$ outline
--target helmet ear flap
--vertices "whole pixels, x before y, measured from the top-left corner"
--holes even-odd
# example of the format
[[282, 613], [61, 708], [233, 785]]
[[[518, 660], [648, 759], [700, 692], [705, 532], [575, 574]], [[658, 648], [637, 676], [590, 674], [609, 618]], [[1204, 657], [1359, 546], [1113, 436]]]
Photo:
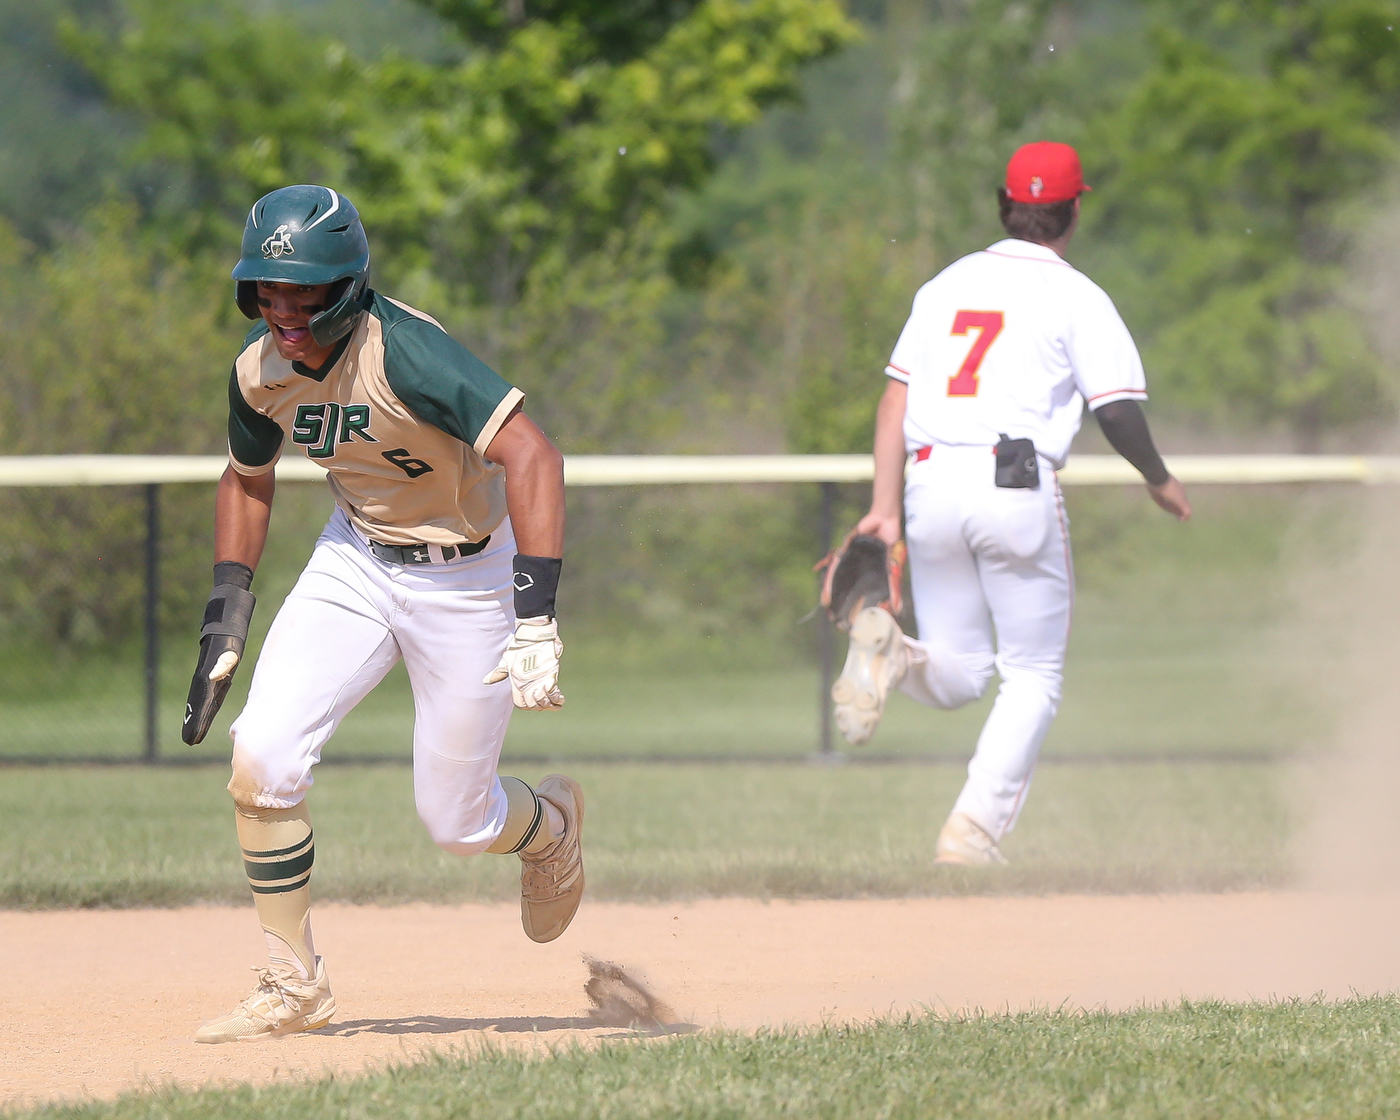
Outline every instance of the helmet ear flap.
[[250, 280], [236, 282], [235, 300], [238, 307], [245, 317], [251, 320], [261, 319], [261, 311], [257, 302], [257, 282]]
[[329, 307], [312, 318], [308, 324], [314, 340], [321, 346], [330, 346], [349, 332], [362, 309], [361, 305], [367, 284], [367, 276], [349, 277], [336, 283], [328, 294]]

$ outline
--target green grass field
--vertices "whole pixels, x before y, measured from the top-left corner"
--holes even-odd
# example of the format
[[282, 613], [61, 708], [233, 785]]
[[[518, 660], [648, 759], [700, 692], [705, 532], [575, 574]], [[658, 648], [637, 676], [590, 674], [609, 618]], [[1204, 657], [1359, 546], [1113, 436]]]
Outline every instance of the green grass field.
[[110, 1103], [54, 1106], [12, 1115], [38, 1119], [177, 1120], [224, 1116], [253, 1120], [308, 1120], [323, 1117], [465, 1120], [469, 1118], [735, 1120], [798, 1116], [824, 1120], [1026, 1117], [1217, 1117], [1391, 1117], [1400, 1109], [1400, 999], [1376, 998], [1329, 1004], [1302, 1002], [1243, 1005], [1193, 1004], [1121, 1013], [1044, 1012], [945, 1020], [929, 1017], [873, 1024], [745, 1035], [713, 1031], [649, 1044], [621, 1041], [534, 1058], [499, 1052], [469, 1058], [449, 1055], [359, 1078], [223, 1090], [172, 1090], [130, 1095]]
[[[1280, 765], [1208, 763], [1047, 765], [1038, 776], [1020, 825], [1005, 846], [1013, 866], [988, 872], [931, 866], [932, 841], [963, 779], [961, 768], [932, 766], [674, 765], [570, 767], [589, 795], [587, 851], [591, 897], [602, 899], [660, 899], [717, 896], [800, 897], [894, 896], [1001, 892], [1222, 890], [1287, 883], [1290, 818]], [[0, 905], [11, 907], [128, 906], [247, 901], [222, 768], [132, 768], [11, 768], [0, 783]], [[515, 861], [486, 856], [463, 860], [436, 850], [415, 817], [408, 767], [323, 767], [309, 798], [317, 837], [316, 897], [364, 902], [510, 899], [518, 889]], [[523, 767], [526, 780], [543, 776], [540, 767]]]
[[[1287, 654], [1268, 638], [1269, 621], [1239, 622], [1222, 605], [1218, 617], [1170, 610], [1147, 618], [1124, 613], [1122, 602], [1090, 595], [1081, 598], [1069, 659], [1063, 707], [1044, 750], [1047, 756], [1288, 755], [1317, 740], [1324, 726], [1321, 712], [1308, 706], [1287, 671]], [[815, 667], [741, 665], [736, 668], [609, 666], [595, 647], [566, 651], [563, 684], [569, 704], [558, 713], [515, 713], [504, 755], [567, 758], [581, 756], [801, 756], [817, 749], [819, 677]], [[0, 757], [138, 756], [142, 744], [143, 692], [135, 656], [110, 665], [83, 660], [47, 665], [12, 657], [0, 695]], [[933, 711], [896, 694], [869, 752], [966, 758], [994, 697], [995, 681], [987, 698], [954, 712]], [[326, 749], [325, 758], [409, 756], [412, 740], [412, 699], [406, 675], [400, 666], [354, 711]], [[161, 754], [170, 759], [226, 757], [228, 725], [241, 708], [250, 674], [242, 673], [205, 743], [191, 749], [178, 736], [194, 643], [169, 651], [162, 668]]]
[[[1269, 665], [1262, 649], [1244, 661], [1230, 644], [1206, 639], [1198, 652], [1131, 657], [1102, 635], [1100, 650], [1085, 649], [1094, 635], [1087, 633], [1069, 667], [1064, 706], [1045, 748], [1046, 755], [1291, 755], [1312, 740], [1318, 719]], [[559, 713], [516, 713], [507, 738], [505, 757], [648, 756], [801, 756], [817, 749], [819, 680], [815, 669], [679, 670], [658, 674], [634, 670], [604, 673], [592, 667], [566, 667], [563, 682], [569, 704]], [[0, 703], [0, 758], [138, 757], [142, 742], [142, 686], [129, 665], [107, 689], [101, 680], [68, 699], [50, 693], [40, 701]], [[868, 753], [969, 757], [993, 697], [954, 712], [934, 712], [897, 695]], [[401, 667], [352, 713], [325, 752], [326, 759], [410, 755], [413, 699]], [[178, 729], [190, 665], [172, 659], [165, 668], [161, 753], [171, 759], [226, 757], [228, 724], [241, 707], [242, 694], [234, 694], [205, 743], [194, 749], [179, 742]]]

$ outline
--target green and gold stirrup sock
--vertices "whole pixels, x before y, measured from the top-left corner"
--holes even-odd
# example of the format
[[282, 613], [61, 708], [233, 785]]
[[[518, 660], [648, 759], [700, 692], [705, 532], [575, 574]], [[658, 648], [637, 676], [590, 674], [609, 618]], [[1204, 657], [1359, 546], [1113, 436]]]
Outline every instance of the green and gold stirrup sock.
[[500, 835], [486, 851], [495, 854], [513, 854], [540, 851], [563, 836], [565, 829], [564, 820], [558, 809], [535, 794], [534, 790], [523, 780], [510, 776], [502, 776], [500, 780], [508, 801], [507, 819]]
[[313, 837], [306, 806], [304, 802], [292, 809], [259, 809], [237, 806], [236, 813], [237, 833], [258, 916], [265, 933], [272, 969], [311, 979], [316, 974], [315, 953], [310, 924], [310, 895], [309, 882], [314, 856]]

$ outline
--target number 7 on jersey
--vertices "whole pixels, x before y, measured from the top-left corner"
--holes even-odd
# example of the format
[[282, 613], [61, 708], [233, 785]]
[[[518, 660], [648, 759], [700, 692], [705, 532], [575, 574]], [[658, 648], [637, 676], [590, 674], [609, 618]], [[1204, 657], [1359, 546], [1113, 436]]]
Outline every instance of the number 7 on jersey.
[[949, 378], [947, 396], [976, 396], [979, 385], [977, 373], [989, 348], [1004, 326], [1004, 314], [999, 311], [992, 312], [963, 310], [956, 313], [951, 333], [955, 336], [966, 336], [970, 330], [978, 330], [978, 336], [965, 357], [956, 375]]

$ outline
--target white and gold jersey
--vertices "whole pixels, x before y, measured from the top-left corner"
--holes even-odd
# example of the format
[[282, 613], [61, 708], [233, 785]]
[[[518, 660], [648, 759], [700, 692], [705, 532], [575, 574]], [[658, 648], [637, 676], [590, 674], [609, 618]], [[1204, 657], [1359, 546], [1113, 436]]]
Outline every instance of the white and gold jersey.
[[255, 325], [235, 363], [230, 382], [230, 464], [243, 475], [271, 472], [288, 441], [326, 469], [334, 499], [366, 538], [388, 544], [477, 542], [495, 530], [506, 514], [503, 469], [485, 459], [486, 449], [525, 395], [451, 338], [433, 318], [370, 290], [365, 311], [319, 371], [280, 358], [265, 322]]

